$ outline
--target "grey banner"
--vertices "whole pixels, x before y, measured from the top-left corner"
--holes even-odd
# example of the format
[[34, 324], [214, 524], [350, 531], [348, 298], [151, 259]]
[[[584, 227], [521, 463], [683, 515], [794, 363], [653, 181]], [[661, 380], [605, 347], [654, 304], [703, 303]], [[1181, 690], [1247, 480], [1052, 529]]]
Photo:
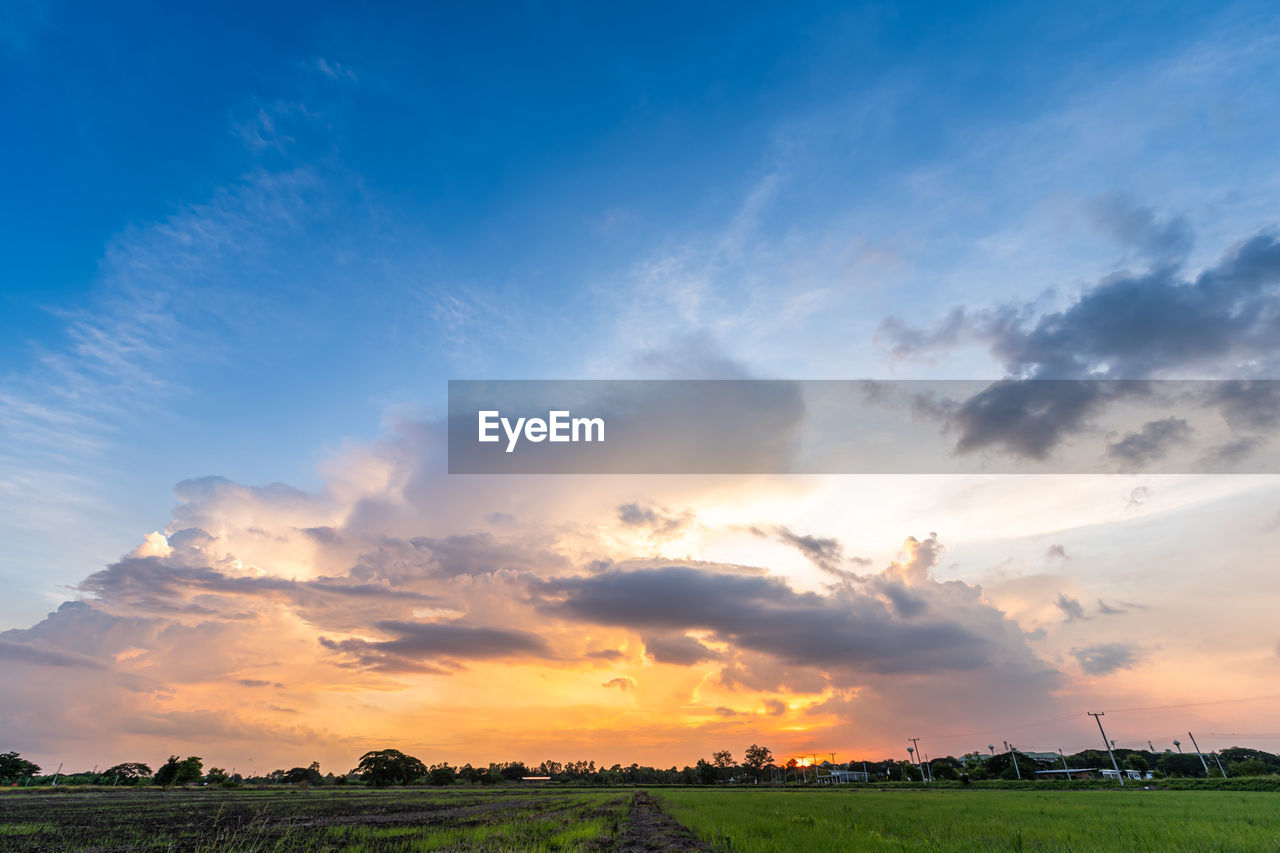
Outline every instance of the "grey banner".
[[1273, 440], [1280, 425], [1280, 382], [1271, 380], [614, 380], [454, 380], [449, 383], [448, 440], [450, 474], [885, 474], [1280, 473], [1280, 453]]

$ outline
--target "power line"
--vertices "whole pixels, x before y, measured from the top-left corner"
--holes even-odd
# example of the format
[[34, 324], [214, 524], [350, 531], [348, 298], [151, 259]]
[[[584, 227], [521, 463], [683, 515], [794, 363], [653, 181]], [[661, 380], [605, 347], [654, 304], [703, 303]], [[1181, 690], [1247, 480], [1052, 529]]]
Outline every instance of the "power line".
[[[1110, 713], [1128, 713], [1163, 710], [1258, 701], [1280, 698], [1280, 692], [1256, 697], [1245, 697], [1155, 706], [1106, 709]], [[922, 738], [931, 740], [941, 740], [970, 737], [1031, 728], [1077, 718], [1077, 713], [1020, 724], [1002, 726], [985, 730], [950, 734], [929, 734]], [[1280, 736], [1270, 734], [1265, 737]]]

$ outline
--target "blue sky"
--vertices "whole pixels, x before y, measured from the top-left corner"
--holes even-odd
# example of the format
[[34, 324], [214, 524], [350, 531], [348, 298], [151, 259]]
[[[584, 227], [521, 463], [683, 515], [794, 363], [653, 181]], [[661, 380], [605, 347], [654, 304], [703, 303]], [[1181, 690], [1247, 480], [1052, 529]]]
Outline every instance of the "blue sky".
[[[22, 591], [4, 604], [19, 621], [46, 606], [52, 579], [66, 584], [167, 515], [174, 481], [212, 473], [252, 482], [315, 483], [313, 465], [345, 440], [376, 437], [387, 411], [438, 411], [445, 378], [671, 374], [683, 360], [730, 359], [763, 376], [997, 375], [989, 356], [970, 352], [938, 365], [896, 364], [874, 340], [878, 323], [891, 314], [930, 322], [958, 302], [987, 303], [1074, 288], [1134, 258], [1090, 219], [1100, 198], [1192, 221], [1203, 261], [1265, 224], [1275, 187], [1274, 21], [1261, 7], [972, 5], [637, 6], [628, 9], [520, 4], [458, 8], [323, 4], [191, 8], [138, 4], [123, 10], [57, 3], [17, 3], [3, 17], [4, 151], [0, 356], [7, 393], [45, 412], [8, 435], [16, 520], [38, 492], [82, 533], [48, 548], [45, 525], [18, 520], [3, 571]], [[67, 495], [118, 495], [75, 510]], [[95, 339], [133, 342], [112, 355], [94, 348]]]
[[[102, 6], [20, 1], [0, 10], [0, 155], [0, 400], [0, 628], [30, 625], [72, 594], [68, 589], [171, 523], [177, 482], [209, 476], [336, 494], [333, 460], [391, 452], [403, 435], [395, 425], [442, 413], [448, 378], [705, 377], [998, 378], [1009, 366], [987, 341], [944, 334], [949, 312], [1015, 306], [1029, 318], [1064, 307], [1120, 271], [1174, 269], [1193, 277], [1242, 240], [1275, 230], [1280, 189], [1280, 28], [1268, 4], [783, 4], [634, 4], [255, 4]], [[1268, 352], [1232, 363], [1177, 364], [1170, 375], [1269, 375]], [[894, 346], [900, 328], [939, 331], [919, 354]]]

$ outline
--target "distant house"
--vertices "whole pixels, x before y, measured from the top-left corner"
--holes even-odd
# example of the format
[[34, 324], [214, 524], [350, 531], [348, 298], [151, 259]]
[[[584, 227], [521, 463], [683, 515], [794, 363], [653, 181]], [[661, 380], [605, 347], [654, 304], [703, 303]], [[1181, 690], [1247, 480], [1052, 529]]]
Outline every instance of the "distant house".
[[522, 776], [520, 781], [525, 782], [533, 783], [548, 782], [551, 780], [551, 776]]
[[[1123, 772], [1126, 778], [1136, 780], [1149, 780], [1154, 778], [1153, 774], [1149, 771], [1142, 771], [1134, 769], [1127, 769], [1119, 772]], [[1119, 773], [1113, 769], [1102, 769], [1100, 772], [1103, 778], [1118, 780], [1120, 777]]]
[[844, 784], [870, 781], [870, 774], [863, 771], [856, 771], [838, 767], [824, 760], [817, 768], [817, 780], [819, 784]]
[[1097, 768], [1071, 768], [1069, 769], [1057, 768], [1055, 769], [1044, 769], [1035, 771], [1036, 778], [1045, 779], [1064, 778], [1071, 779], [1090, 779], [1095, 778], [1098, 772]]

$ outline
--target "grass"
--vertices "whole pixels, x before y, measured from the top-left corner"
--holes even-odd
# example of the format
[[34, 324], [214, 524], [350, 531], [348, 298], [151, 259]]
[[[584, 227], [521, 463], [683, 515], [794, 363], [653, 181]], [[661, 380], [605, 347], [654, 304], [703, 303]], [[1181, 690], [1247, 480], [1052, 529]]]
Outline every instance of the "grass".
[[[0, 796], [0, 849], [7, 851], [67, 850], [318, 851], [512, 851], [605, 853], [616, 848], [628, 823], [633, 789], [461, 787], [444, 789], [180, 790], [89, 791], [67, 794]], [[1236, 791], [1016, 789], [785, 789], [753, 788], [659, 788], [648, 791], [672, 816], [720, 851], [934, 851], [997, 853], [1001, 851], [1160, 851], [1164, 853], [1280, 851], [1280, 796], [1273, 792]]]
[[940, 851], [987, 853], [994, 851], [1159, 851], [1173, 853], [1209, 851], [1280, 851], [1280, 797], [1270, 793], [1201, 791], [889, 791], [839, 789], [784, 791], [673, 790], [652, 792], [667, 811], [716, 849], [736, 853], [802, 850], [808, 853], [851, 850]]

